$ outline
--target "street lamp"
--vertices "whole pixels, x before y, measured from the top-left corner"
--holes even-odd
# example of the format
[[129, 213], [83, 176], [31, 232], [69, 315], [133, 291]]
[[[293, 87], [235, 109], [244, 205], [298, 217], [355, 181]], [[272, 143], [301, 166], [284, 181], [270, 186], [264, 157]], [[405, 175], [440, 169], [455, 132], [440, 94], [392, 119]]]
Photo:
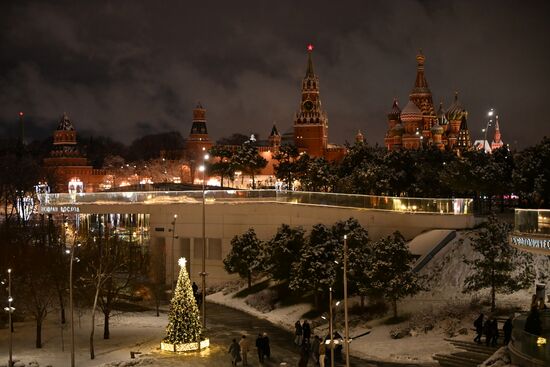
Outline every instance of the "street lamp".
[[12, 348], [13, 344], [12, 337], [13, 330], [12, 325], [12, 314], [15, 309], [12, 305], [13, 299], [11, 295], [11, 274], [12, 270], [11, 268], [7, 270], [8, 274], [8, 307], [3, 308], [8, 314], [8, 326], [10, 331], [9, 332], [9, 354], [8, 367], [13, 367], [12, 352]]
[[329, 325], [330, 341], [331, 367], [335, 366], [334, 365], [334, 344], [333, 317], [333, 306], [332, 295], [333, 289], [331, 286], [329, 289], [329, 306], [330, 304], [329, 311]]
[[206, 167], [205, 162], [209, 159], [209, 155], [205, 153], [203, 163], [199, 168], [202, 173], [202, 240], [203, 244], [202, 259], [202, 270], [200, 274], [202, 278], [202, 285], [201, 283], [202, 290], [201, 311], [202, 325], [204, 330], [206, 328], [205, 309], [206, 285], [206, 275], [207, 277], [206, 268], [206, 241], [205, 208], [205, 187]]
[[348, 254], [347, 235], [344, 235], [344, 248], [343, 271], [344, 293], [344, 306], [345, 328], [345, 345], [346, 363], [346, 367], [349, 367], [349, 336], [348, 313], [348, 307], [347, 284], [347, 272]]
[[174, 265], [175, 261], [174, 256], [174, 246], [175, 238], [178, 238], [175, 234], [175, 230], [176, 222], [178, 215], [174, 213], [173, 220], [171, 223], [172, 227], [171, 231], [172, 231], [171, 253], [171, 286], [172, 296], [174, 293]]
[[[71, 367], [75, 367], [75, 347], [74, 324], [74, 315], [73, 292], [73, 267], [75, 246], [74, 243], [70, 250], [65, 250], [70, 253], [69, 279], [69, 289], [70, 313], [71, 335]], [[76, 247], [81, 247], [81, 242], [76, 243]]]

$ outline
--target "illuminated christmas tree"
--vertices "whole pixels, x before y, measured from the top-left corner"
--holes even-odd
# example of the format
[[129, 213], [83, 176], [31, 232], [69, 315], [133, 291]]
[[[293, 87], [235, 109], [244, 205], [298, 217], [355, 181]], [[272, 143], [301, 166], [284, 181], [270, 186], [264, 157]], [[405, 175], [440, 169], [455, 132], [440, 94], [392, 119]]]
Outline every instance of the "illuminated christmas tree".
[[178, 263], [181, 267], [176, 288], [171, 303], [169, 314], [169, 323], [166, 329], [167, 333], [163, 343], [177, 344], [194, 343], [198, 342], [201, 336], [202, 328], [198, 308], [194, 296], [190, 280], [185, 266], [186, 258], [180, 258]]

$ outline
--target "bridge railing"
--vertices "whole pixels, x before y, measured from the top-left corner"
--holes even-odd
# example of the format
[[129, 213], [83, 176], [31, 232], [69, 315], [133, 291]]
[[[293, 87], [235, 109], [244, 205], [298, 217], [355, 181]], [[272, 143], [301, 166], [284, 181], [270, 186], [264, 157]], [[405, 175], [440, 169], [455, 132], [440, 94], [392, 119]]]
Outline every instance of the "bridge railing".
[[[206, 202], [253, 202], [262, 201], [295, 204], [318, 205], [383, 210], [403, 212], [459, 215], [472, 214], [473, 200], [468, 198], [455, 198], [451, 199], [398, 197], [365, 195], [292, 191], [266, 190], [206, 190], [204, 193]], [[107, 192], [69, 194], [65, 193], [39, 194], [42, 212], [48, 212], [48, 208], [55, 208], [75, 206], [86, 204], [121, 204], [140, 203], [144, 204], [179, 203], [190, 203], [202, 201], [203, 191], [193, 191]]]

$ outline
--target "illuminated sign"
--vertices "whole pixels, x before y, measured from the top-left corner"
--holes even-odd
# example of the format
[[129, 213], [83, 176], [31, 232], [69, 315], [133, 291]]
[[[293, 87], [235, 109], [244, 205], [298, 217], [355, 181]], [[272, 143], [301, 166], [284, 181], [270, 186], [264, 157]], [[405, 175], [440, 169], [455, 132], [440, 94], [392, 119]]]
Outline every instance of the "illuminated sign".
[[522, 236], [513, 234], [509, 236], [509, 241], [511, 245], [519, 247], [526, 247], [535, 249], [539, 249], [546, 250], [550, 251], [550, 237], [525, 236]]
[[41, 204], [40, 208], [40, 212], [44, 214], [57, 213], [79, 213], [81, 209], [77, 206], [72, 205], [52, 206], [44, 205], [43, 207]]

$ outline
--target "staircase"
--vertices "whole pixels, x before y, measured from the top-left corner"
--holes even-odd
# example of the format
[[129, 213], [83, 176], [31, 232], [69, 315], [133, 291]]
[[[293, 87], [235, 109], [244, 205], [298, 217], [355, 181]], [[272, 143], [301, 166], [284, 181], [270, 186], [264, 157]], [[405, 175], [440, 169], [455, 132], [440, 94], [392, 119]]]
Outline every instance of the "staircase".
[[464, 351], [453, 353], [448, 355], [444, 354], [436, 354], [433, 358], [443, 367], [476, 367], [485, 361], [493, 354], [494, 354], [499, 347], [489, 347], [484, 344], [478, 344], [474, 342], [461, 340], [449, 339], [444, 339], [456, 347]]

